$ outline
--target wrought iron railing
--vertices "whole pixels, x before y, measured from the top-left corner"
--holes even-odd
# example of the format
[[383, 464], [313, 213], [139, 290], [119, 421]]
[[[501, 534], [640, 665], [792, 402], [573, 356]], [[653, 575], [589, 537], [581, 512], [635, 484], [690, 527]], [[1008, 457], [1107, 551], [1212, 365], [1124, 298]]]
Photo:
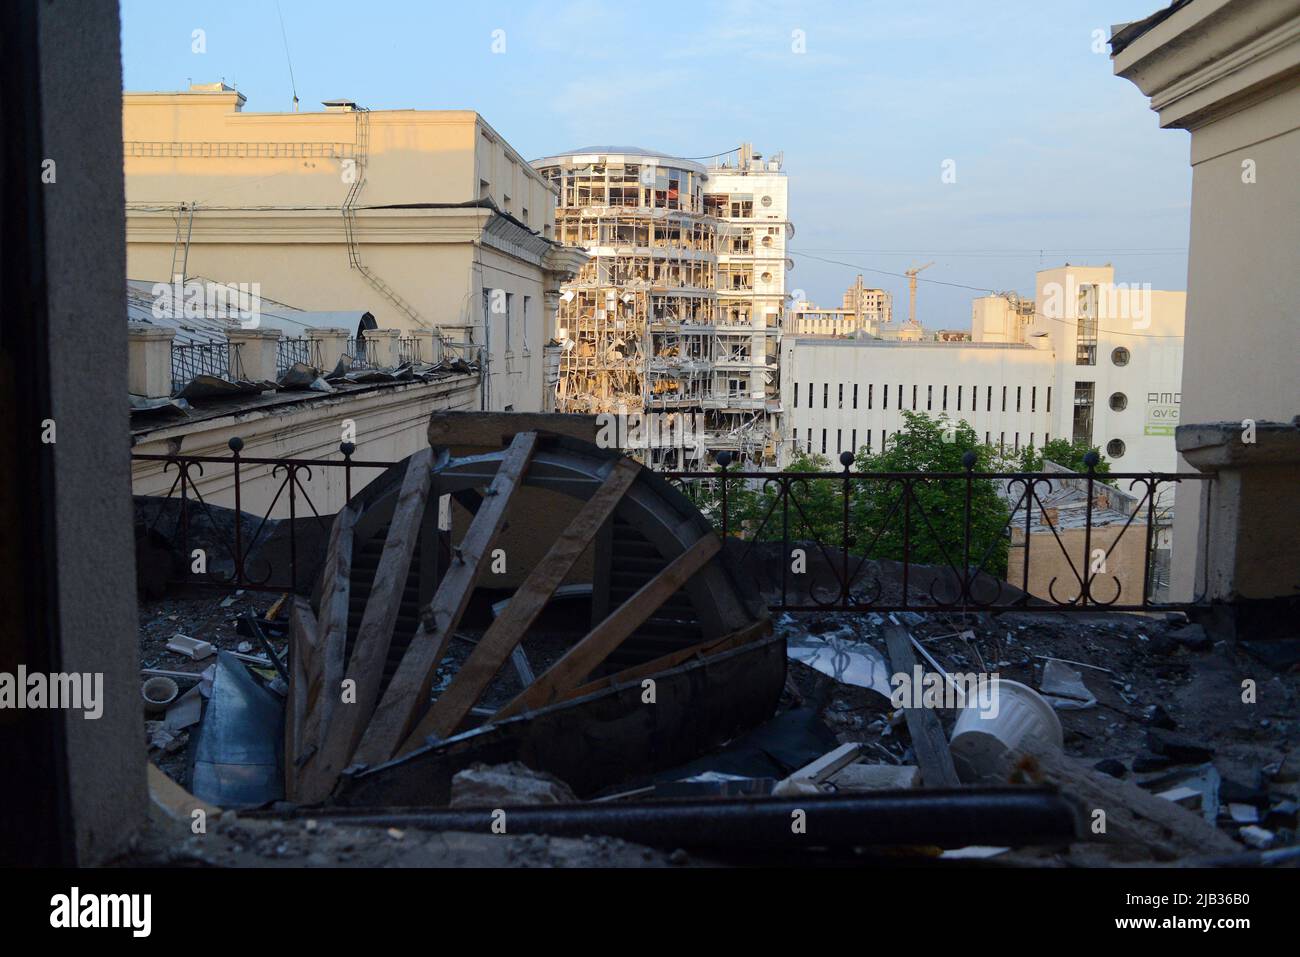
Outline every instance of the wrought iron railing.
[[376, 367], [376, 343], [362, 337], [348, 339], [345, 351], [350, 360], [350, 367], [356, 369], [370, 369]]
[[279, 340], [277, 344], [276, 366], [277, 376], [282, 376], [296, 363], [300, 363], [317, 368], [320, 364], [319, 355], [320, 351], [318, 342], [305, 337], [291, 338], [286, 337]]
[[[690, 497], [717, 529], [750, 586], [762, 592], [770, 608], [781, 611], [972, 612], [1039, 608], [1063, 611], [1149, 611], [1186, 608], [1190, 604], [1161, 601], [1156, 579], [1167, 562], [1156, 543], [1168, 530], [1168, 491], [1181, 483], [1207, 481], [1201, 473], [975, 473], [973, 452], [966, 455], [964, 472], [852, 472], [852, 455], [842, 455], [843, 471], [807, 472], [732, 471], [730, 453], [720, 452], [718, 470], [659, 473]], [[343, 442], [338, 460], [243, 457], [241, 439], [230, 439], [231, 456], [132, 455], [133, 461], [162, 463], [163, 474], [175, 473], [166, 495], [142, 503], [146, 528], [158, 530], [168, 501], [176, 503], [170, 544], [189, 560], [191, 535], [202, 525], [218, 538], [228, 571], [184, 575], [183, 580], [257, 590], [284, 591], [311, 587], [310, 569], [300, 546], [297, 519], [311, 520], [315, 537], [325, 536], [340, 501], [319, 504], [310, 486], [315, 471], [342, 470], [344, 502], [359, 490], [354, 470], [365, 470], [361, 484], [396, 463], [353, 460], [354, 445]], [[1086, 494], [1081, 523], [1066, 529], [1043, 496], [1073, 482]], [[285, 568], [257, 554], [277, 522], [277, 509], [288, 520]], [[1128, 488], [1125, 518], [1103, 525], [1093, 521], [1108, 490]], [[220, 520], [199, 486], [221, 487], [236, 511], [235, 521]], [[261, 499], [270, 503], [257, 514], [241, 516], [250, 471], [255, 472]], [[1141, 562], [1119, 566], [1117, 550], [1124, 540], [1140, 542]], [[1045, 582], [1033, 572], [1047, 561], [1060, 570]], [[1004, 487], [993, 506], [994, 482]], [[1018, 558], [1018, 572], [1011, 573], [1011, 556]]]
[[178, 392], [198, 375], [210, 375], [224, 379], [243, 378], [243, 371], [239, 353], [239, 345], [223, 341], [173, 344], [171, 348], [171, 367], [173, 392]]
[[[372, 474], [395, 463], [354, 460], [355, 446], [349, 442], [340, 443], [341, 459], [270, 458], [242, 456], [243, 441], [237, 437], [229, 440], [230, 456], [192, 456], [133, 453], [133, 463], [161, 463], [163, 475], [175, 474], [165, 495], [146, 499], [137, 517], [150, 532], [163, 534], [182, 559], [186, 572], [178, 577], [181, 582], [280, 592], [311, 586], [310, 576], [299, 542], [299, 518], [310, 521], [319, 535], [327, 535], [339, 502], [318, 505], [310, 484], [317, 471], [341, 470], [344, 485], [342, 502], [352, 499], [357, 468]], [[257, 554], [281, 521], [287, 521], [287, 560], [281, 567]], [[259, 486], [270, 480], [269, 504], [246, 516], [243, 511], [250, 470]], [[233, 516], [224, 520], [218, 513], [220, 507], [206, 501], [202, 485], [220, 486], [232, 496]], [[191, 544], [202, 533], [217, 545], [218, 554], [206, 556], [198, 569], [191, 562]], [[166, 531], [161, 528], [169, 510], [164, 506], [170, 502], [176, 503], [174, 521]], [[226, 566], [218, 570], [206, 570], [208, 565]], [[277, 511], [284, 513], [281, 519], [273, 518]]]
[[[1148, 611], [1187, 607], [1157, 594], [1168, 556], [1156, 547], [1170, 525], [1170, 491], [1180, 483], [1208, 481], [1202, 473], [1147, 473], [974, 472], [975, 454], [967, 452], [961, 472], [853, 472], [853, 455], [842, 454], [842, 472], [729, 471], [731, 453], [720, 452], [718, 471], [662, 473], [688, 496], [714, 524], [747, 574], [759, 569], [771, 579], [759, 583], [772, 610], [964, 612], [1001, 611], [1034, 607], [1065, 611]], [[1084, 492], [1082, 523], [1066, 529], [1044, 495], [1073, 482]], [[1126, 514], [1103, 525], [1094, 520], [1108, 489], [1128, 490]], [[1141, 537], [1139, 567], [1116, 561], [1125, 536]], [[1013, 555], [1019, 574], [1009, 574]]]
[[400, 337], [397, 341], [397, 350], [399, 362], [403, 364], [416, 364], [422, 361], [420, 351], [420, 343], [418, 337]]

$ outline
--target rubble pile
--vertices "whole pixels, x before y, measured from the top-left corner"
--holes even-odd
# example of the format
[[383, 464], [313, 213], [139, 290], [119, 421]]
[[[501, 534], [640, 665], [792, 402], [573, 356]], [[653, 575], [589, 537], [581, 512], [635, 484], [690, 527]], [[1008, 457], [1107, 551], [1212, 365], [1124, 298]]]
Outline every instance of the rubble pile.
[[[900, 854], [930, 861], [977, 858], [1005, 864], [1268, 863], [1297, 859], [1297, 663], [1286, 643], [1217, 642], [1185, 616], [1027, 610], [992, 614], [818, 612], [770, 614], [746, 592], [716, 534], [688, 501], [629, 460], [587, 442], [529, 429], [507, 437], [496, 451], [457, 458], [433, 443], [336, 515], [313, 594], [236, 593], [217, 598], [176, 598], [142, 604], [141, 678], [155, 802], [170, 820], [183, 821], [199, 806], [223, 823], [211, 863], [236, 863], [246, 854], [318, 864], [389, 862], [394, 841], [436, 855], [432, 842], [510, 835], [517, 863], [564, 863], [563, 840], [582, 848], [571, 861], [621, 863], [788, 859], [792, 855]], [[581, 489], [568, 513], [547, 501], [554, 536], [508, 587], [481, 587], [485, 566], [504, 527], [534, 538], [539, 512], [512, 508], [535, 465]], [[426, 503], [447, 494], [464, 508], [464, 532], [453, 545], [449, 528], [421, 541]], [[561, 584], [590, 547], [593, 581]]]

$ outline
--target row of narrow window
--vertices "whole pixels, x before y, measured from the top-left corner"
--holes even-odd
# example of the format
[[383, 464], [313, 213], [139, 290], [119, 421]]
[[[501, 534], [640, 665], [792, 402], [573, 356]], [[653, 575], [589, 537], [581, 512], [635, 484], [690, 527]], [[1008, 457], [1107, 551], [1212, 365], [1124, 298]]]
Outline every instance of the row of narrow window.
[[[936, 386], [926, 385], [923, 408], [927, 411], [949, 411], [950, 386], [944, 384], [936, 395]], [[846, 385], [838, 383], [835, 404], [831, 405], [831, 383], [822, 383], [821, 408], [846, 409]], [[966, 394], [968, 411], [979, 411], [980, 388], [972, 385]], [[910, 391], [911, 410], [920, 410], [922, 401], [919, 385], [912, 385]], [[984, 411], [993, 411], [995, 386], [986, 386], [984, 393]], [[865, 386], [865, 409], [873, 409], [876, 396], [874, 383]], [[1020, 413], [1025, 396], [1023, 386], [1015, 386], [1013, 410]], [[856, 383], [851, 385], [850, 409], [859, 409], [860, 386]], [[879, 393], [882, 409], [890, 409], [890, 386], [884, 384]], [[1001, 386], [1000, 391], [1000, 411], [1008, 412], [1009, 386]], [[806, 408], [815, 408], [815, 383], [807, 383]], [[955, 411], [963, 411], [964, 386], [958, 385], [955, 389]], [[1036, 412], [1037, 400], [1037, 386], [1031, 386], [1028, 395], [1029, 412]], [[900, 384], [896, 388], [896, 408], [903, 409], [905, 400], [904, 385]], [[799, 408], [802, 389], [799, 383], [794, 384], [794, 407]], [[1051, 412], [1051, 387], [1047, 386], [1045, 412]]]
[[[843, 444], [845, 429], [834, 429], [835, 439], [833, 451], [829, 446], [829, 429], [820, 429], [820, 449], [816, 448], [814, 442], [814, 429], [805, 429], [806, 439], [803, 450], [808, 454], [816, 454], [829, 455], [832, 451], [837, 455], [847, 450], [855, 454], [860, 450], [857, 443], [858, 429], [849, 430], [849, 444], [846, 448]], [[865, 430], [865, 442], [863, 447], [869, 452], [873, 451], [873, 430]], [[1021, 432], [1013, 432], [1012, 452], [1018, 453], [1021, 448]], [[999, 451], [1006, 452], [1006, 432], [1000, 432], [996, 443]], [[882, 450], [887, 442], [888, 430], [881, 429]], [[1029, 432], [1027, 447], [1034, 447], [1035, 433]], [[991, 433], [986, 430], [984, 445], [993, 445]], [[1050, 432], [1044, 435], [1044, 445], [1050, 440]]]

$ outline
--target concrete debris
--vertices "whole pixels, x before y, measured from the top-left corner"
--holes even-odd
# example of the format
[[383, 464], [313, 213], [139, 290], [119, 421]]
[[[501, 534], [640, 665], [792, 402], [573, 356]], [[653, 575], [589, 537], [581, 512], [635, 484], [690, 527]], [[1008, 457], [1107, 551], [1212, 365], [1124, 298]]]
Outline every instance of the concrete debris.
[[940, 854], [940, 859], [967, 860], [976, 860], [993, 858], [1009, 851], [1009, 847], [971, 845], [966, 847], [945, 850]]
[[1256, 824], [1260, 821], [1258, 809], [1251, 805], [1245, 804], [1231, 803], [1227, 805], [1230, 818], [1236, 823], [1245, 824]]
[[708, 771], [678, 780], [658, 783], [647, 792], [659, 798], [733, 797], [772, 794], [778, 782], [772, 778], [754, 778], [719, 772]]
[[188, 737], [183, 731], [168, 729], [162, 721], [145, 721], [145, 728], [149, 749], [161, 751], [166, 754], [170, 754], [179, 750], [187, 744]]
[[573, 803], [578, 800], [569, 787], [554, 776], [534, 770], [519, 762], [511, 762], [507, 764], [492, 766], [476, 764], [456, 774], [452, 780], [450, 807], [501, 807], [505, 806]]
[[1061, 660], [1049, 659], [1044, 666], [1039, 690], [1052, 706], [1058, 710], [1085, 709], [1096, 707], [1097, 699], [1083, 682], [1081, 673]]
[[164, 725], [168, 730], [174, 732], [184, 730], [198, 723], [202, 716], [203, 698], [200, 685], [195, 685], [177, 699], [167, 708]]
[[169, 650], [186, 656], [193, 660], [201, 660], [214, 654], [217, 650], [215, 646], [206, 641], [194, 638], [178, 633], [165, 645]]
[[1159, 793], [1157, 796], [1193, 810], [1200, 809], [1203, 797], [1202, 792], [1195, 788], [1187, 786], [1181, 786]]
[[1209, 651], [1213, 645], [1213, 641], [1207, 634], [1203, 626], [1199, 624], [1189, 624], [1168, 634], [1169, 638], [1191, 651], [1200, 652]]
[[913, 765], [895, 765], [873, 764], [860, 762], [848, 766], [832, 775], [828, 782], [835, 790], [854, 791], [887, 790], [905, 790], [920, 787], [922, 783], [919, 768]]
[[1258, 849], [1267, 849], [1273, 845], [1276, 835], [1271, 831], [1255, 825], [1248, 825], [1239, 829], [1238, 833], [1243, 841], [1251, 847]]
[[1154, 729], [1148, 732], [1147, 739], [1152, 751], [1167, 758], [1173, 763], [1187, 764], [1192, 763], [1200, 763], [1210, 760], [1214, 754], [1214, 749], [1207, 744], [1185, 735], [1160, 729]]

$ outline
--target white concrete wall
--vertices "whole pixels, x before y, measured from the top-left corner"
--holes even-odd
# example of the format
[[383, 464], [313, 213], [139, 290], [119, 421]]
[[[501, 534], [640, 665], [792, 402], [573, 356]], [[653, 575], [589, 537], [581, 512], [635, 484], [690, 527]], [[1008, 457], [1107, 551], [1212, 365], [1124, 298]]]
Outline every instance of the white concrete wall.
[[[788, 427], [786, 437], [792, 451], [808, 451], [810, 429], [813, 453], [822, 454], [825, 431], [825, 454], [836, 464], [838, 452], [869, 445], [873, 453], [881, 450], [883, 437], [904, 428], [903, 411], [917, 411], [967, 421], [980, 437], [1011, 452], [1032, 442], [1040, 449], [1052, 431], [1048, 405], [1052, 374], [1051, 353], [1015, 345], [974, 347], [962, 344], [928, 343], [888, 344], [877, 341], [786, 338], [784, 346], [782, 396]], [[900, 385], [903, 399], [902, 411], [898, 402]], [[857, 387], [857, 407], [852, 398]], [[1053, 391], [1052, 409], [1058, 399]], [[1007, 403], [1003, 412], [1003, 388]], [[988, 408], [992, 388], [992, 411]]]
[[[1095, 399], [1092, 441], [1110, 461], [1112, 472], [1173, 471], [1178, 467], [1173, 434], [1182, 400], [1182, 360], [1186, 292], [1150, 290], [1149, 302], [1139, 282], [1115, 282], [1113, 267], [1065, 266], [1036, 273], [1035, 318], [1025, 337], [1031, 343], [1049, 342], [1055, 357], [1055, 391], [1063, 400], [1054, 404], [1052, 434], [1071, 439], [1073, 428], [1073, 403], [1076, 383], [1093, 381]], [[1073, 307], [1073, 290], [1091, 283], [1120, 292], [1113, 305], [1105, 305], [1097, 322], [1096, 365], [1077, 365], [1077, 314]], [[1118, 412], [1110, 407], [1111, 396], [1123, 396], [1125, 407]], [[1128, 351], [1127, 365], [1116, 364], [1116, 353], [1120, 349]], [[1052, 284], [1069, 298], [1062, 309], [1055, 308], [1061, 299]], [[1124, 444], [1122, 455], [1110, 446], [1116, 439]]]

